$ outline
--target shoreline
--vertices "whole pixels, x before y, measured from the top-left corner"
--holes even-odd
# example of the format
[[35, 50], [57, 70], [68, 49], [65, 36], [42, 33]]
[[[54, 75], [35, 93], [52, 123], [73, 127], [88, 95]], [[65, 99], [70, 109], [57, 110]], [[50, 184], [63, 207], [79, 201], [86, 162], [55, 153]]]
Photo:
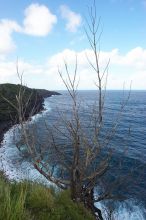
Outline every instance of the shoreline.
[[0, 126], [0, 146], [1, 148], [1, 144], [2, 144], [5, 133], [14, 125], [16, 125], [11, 123], [13, 122], [9, 121], [5, 121], [1, 123]]
[[[17, 130], [19, 130], [19, 125], [17, 122], [16, 124], [11, 126], [4, 134], [3, 141], [1, 142], [0, 149], [0, 159], [1, 157], [0, 164], [0, 172], [3, 172], [7, 181], [14, 181], [18, 182], [25, 181], [25, 180], [37, 182], [47, 186], [52, 185], [52, 183], [48, 182], [48, 180], [39, 173], [30, 162], [29, 160], [28, 160], [22, 155], [17, 147], [13, 138], [15, 133], [17, 136]], [[44, 112], [48, 112], [48, 108], [46, 108], [46, 99], [48, 103], [49, 98], [50, 97], [54, 96], [54, 93], [47, 98], [46, 96], [44, 99], [42, 103], [43, 109], [41, 109], [34, 114], [23, 123], [30, 123], [35, 120], [36, 120], [41, 117], [46, 113]]]
[[[9, 131], [14, 125], [19, 124], [19, 122], [15, 121], [17, 122], [13, 122], [12, 120], [10, 121], [3, 121], [0, 125], [0, 146], [1, 148], [2, 143], [3, 142], [5, 133]], [[42, 103], [40, 103], [42, 106], [42, 108], [38, 109], [35, 113], [31, 115], [31, 117], [35, 115], [40, 113], [45, 110], [43, 104], [44, 100]], [[29, 116], [25, 118], [25, 121], [29, 120]]]
[[[52, 91], [48, 91], [48, 93], [41, 94], [37, 104], [35, 110], [31, 116], [31, 117], [35, 115], [40, 113], [45, 110], [44, 106], [44, 102], [45, 98], [52, 97], [50, 96], [57, 95], [61, 95], [60, 93]], [[8, 120], [6, 121], [4, 121], [0, 122], [0, 148], [1, 148], [5, 133], [9, 131], [14, 125], [19, 124], [19, 122], [18, 121]], [[25, 121], [29, 120], [30, 116], [28, 112], [27, 115], [25, 117]], [[39, 92], [39, 89], [38, 90]]]

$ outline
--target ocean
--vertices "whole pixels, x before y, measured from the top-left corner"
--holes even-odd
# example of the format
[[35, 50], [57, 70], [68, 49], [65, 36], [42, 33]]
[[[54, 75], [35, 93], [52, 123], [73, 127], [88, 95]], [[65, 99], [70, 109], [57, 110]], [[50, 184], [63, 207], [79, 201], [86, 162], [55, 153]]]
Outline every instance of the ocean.
[[[114, 149], [110, 168], [105, 177], [104, 182], [112, 183], [115, 179], [122, 178], [124, 179], [123, 184], [115, 189], [117, 192], [121, 191], [127, 198], [125, 203], [122, 205], [118, 205], [117, 210], [118, 210], [116, 219], [121, 220], [141, 220], [146, 219], [146, 91], [131, 91], [129, 95], [129, 91], [107, 91], [105, 98], [105, 106], [103, 116], [104, 128], [102, 131], [102, 137], [105, 137], [105, 134], [110, 134], [111, 129], [115, 129], [108, 144], [110, 148]], [[35, 170], [31, 164], [31, 160], [23, 156], [17, 148], [15, 143], [19, 140], [19, 126], [13, 126], [5, 135], [3, 143], [0, 149], [0, 169], [5, 171], [6, 175], [12, 180], [19, 181], [23, 179], [28, 179], [41, 182], [47, 184], [51, 184]], [[61, 129], [65, 129], [59, 123], [61, 117], [70, 118], [72, 117], [72, 105], [70, 97], [66, 91], [60, 91], [61, 96], [53, 96], [49, 98], [46, 98], [44, 103], [45, 111], [32, 117], [32, 120], [25, 123], [29, 124], [30, 130], [34, 123], [39, 132], [37, 132], [37, 137], [44, 145], [47, 138], [46, 126], [53, 129], [53, 125], [58, 125]], [[80, 114], [81, 120], [86, 131], [88, 132], [89, 138], [91, 134], [88, 131], [91, 125], [90, 120], [93, 111], [96, 107], [96, 102], [98, 95], [96, 91], [78, 91], [78, 96], [80, 108]], [[66, 140], [60, 136], [57, 141], [61, 143]]]

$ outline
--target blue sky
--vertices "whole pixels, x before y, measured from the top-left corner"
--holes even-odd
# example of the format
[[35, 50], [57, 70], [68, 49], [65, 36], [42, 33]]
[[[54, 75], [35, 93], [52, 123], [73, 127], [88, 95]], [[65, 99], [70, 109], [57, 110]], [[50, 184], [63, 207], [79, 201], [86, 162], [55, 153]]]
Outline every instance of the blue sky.
[[[21, 1], [15, 0], [11, 1], [7, 0], [4, 1], [0, 0], [0, 83], [8, 82], [17, 83], [18, 81], [16, 71], [16, 61], [18, 56], [18, 63], [20, 72], [24, 71], [24, 80], [27, 85], [31, 87], [43, 88], [56, 90], [64, 88], [57, 71], [58, 65], [63, 71], [63, 60], [65, 58], [72, 74], [72, 72], [75, 61], [75, 56], [77, 53], [78, 61], [78, 76], [80, 79], [79, 89], [95, 89], [94, 82], [97, 79], [95, 74], [88, 65], [86, 58], [85, 53], [92, 57], [91, 49], [88, 42], [83, 28], [86, 26], [85, 17], [88, 18], [88, 5], [90, 8], [92, 1], [88, 0], [61, 0], [49, 0], [35, 1], [25, 0]], [[100, 45], [101, 49], [100, 61], [101, 71], [106, 63], [110, 58], [109, 73], [107, 88], [112, 89], [122, 89], [124, 83], [129, 87], [131, 80], [133, 89], [145, 89], [146, 85], [146, 0], [96, 0], [97, 17], [101, 17], [101, 29], [103, 29]]]

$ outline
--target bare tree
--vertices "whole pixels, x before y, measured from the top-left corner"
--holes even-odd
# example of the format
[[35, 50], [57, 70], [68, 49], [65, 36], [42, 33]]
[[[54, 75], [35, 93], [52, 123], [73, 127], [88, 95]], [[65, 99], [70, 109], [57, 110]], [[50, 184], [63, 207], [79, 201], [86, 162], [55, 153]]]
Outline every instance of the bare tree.
[[[114, 184], [99, 195], [94, 196], [94, 188], [100, 181], [101, 177], [103, 177], [109, 168], [110, 161], [112, 156], [112, 150], [108, 147], [111, 139], [115, 132], [120, 115], [126, 103], [125, 101], [122, 105], [118, 116], [115, 120], [111, 129], [103, 137], [102, 132], [104, 129], [104, 109], [106, 88], [109, 60], [103, 71], [100, 71], [100, 67], [99, 63], [100, 57], [100, 39], [101, 33], [99, 33], [100, 20], [97, 19], [95, 3], [89, 10], [89, 19], [87, 22], [87, 28], [85, 31], [92, 50], [93, 55], [92, 59], [86, 54], [87, 59], [91, 68], [97, 73], [97, 80], [96, 84], [97, 88], [97, 101], [90, 115], [89, 125], [85, 125], [84, 121], [82, 120], [81, 103], [78, 97], [78, 82], [77, 78], [78, 64], [77, 56], [72, 77], [69, 70], [68, 64], [64, 61], [65, 72], [59, 69], [58, 72], [70, 96], [71, 102], [71, 117], [67, 117], [64, 113], [59, 112], [59, 120], [58, 124], [52, 127], [46, 126], [48, 133], [48, 139], [46, 143], [42, 143], [40, 140], [36, 139], [37, 126], [34, 124], [30, 132], [29, 126], [24, 123], [25, 111], [30, 98], [28, 98], [28, 102], [26, 102], [24, 108], [23, 97], [25, 93], [25, 88], [21, 86], [19, 93], [16, 97], [17, 103], [17, 109], [23, 142], [25, 143], [27, 152], [30, 157], [35, 168], [48, 180], [54, 183], [63, 190], [69, 188], [71, 192], [71, 198], [76, 202], [82, 202], [84, 206], [91, 210], [96, 219], [103, 220], [101, 210], [94, 206], [94, 203], [104, 200], [114, 199], [118, 199], [118, 197], [112, 193], [115, 185]], [[46, 151], [51, 152], [52, 157], [46, 157]], [[59, 136], [63, 137], [63, 143], [58, 142]], [[22, 86], [22, 77], [18, 73], [20, 80]], [[59, 171], [57, 176], [56, 173], [56, 166]], [[34, 109], [30, 115], [31, 117], [34, 111]], [[21, 146], [18, 146], [20, 150], [21, 152]]]

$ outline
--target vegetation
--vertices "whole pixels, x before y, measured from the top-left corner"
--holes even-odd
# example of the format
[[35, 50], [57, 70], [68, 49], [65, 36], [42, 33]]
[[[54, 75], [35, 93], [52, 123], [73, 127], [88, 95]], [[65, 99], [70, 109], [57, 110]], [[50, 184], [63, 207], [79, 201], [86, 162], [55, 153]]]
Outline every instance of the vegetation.
[[87, 211], [81, 203], [79, 204], [74, 203], [70, 198], [70, 194], [69, 191], [55, 192], [52, 186], [49, 188], [39, 184], [31, 182], [15, 183], [11, 183], [7, 181], [3, 174], [0, 174], [0, 220], [39, 220], [78, 220], [94, 220], [93, 216]]
[[[25, 110], [25, 117], [28, 117], [29, 113], [33, 111], [32, 110], [34, 107], [35, 105], [35, 110], [36, 112], [38, 108], [41, 108], [42, 102], [40, 104], [41, 98], [41, 97], [37, 92], [37, 90], [28, 88], [29, 87], [18, 85], [12, 84], [6, 83], [8, 84], [1, 84], [0, 87], [0, 107], [1, 105], [0, 112], [0, 121], [6, 121], [11, 120], [16, 121], [18, 120], [17, 115], [18, 115], [17, 110], [17, 99], [16, 97], [18, 96], [20, 89], [20, 88], [23, 89], [23, 99], [22, 101], [23, 107]], [[7, 101], [8, 99], [9, 101], [9, 102]], [[27, 105], [27, 109], [26, 107]]]
[[52, 95], [59, 95], [59, 93], [42, 89], [32, 89], [25, 86], [19, 85], [21, 84], [16, 85], [14, 84], [7, 83], [3, 84], [0, 84], [0, 121], [5, 121], [10, 120], [17, 121], [18, 117], [18, 104], [17, 100], [19, 95], [20, 90], [23, 91], [23, 95], [22, 102], [24, 116], [22, 117], [26, 118], [30, 117], [30, 113], [33, 114], [37, 113], [39, 110], [43, 109], [43, 102], [44, 98], [48, 97]]
[[[8, 83], [4, 84], [0, 84], [0, 142], [2, 141], [4, 133], [13, 125], [19, 122], [18, 111], [22, 111], [21, 112], [23, 118], [23, 121], [27, 119], [41, 110], [43, 110], [43, 104], [44, 98], [48, 97], [52, 95], [59, 95], [59, 93], [42, 89], [32, 89], [25, 86], [20, 85], [20, 84], [17, 85], [13, 84]], [[21, 96], [21, 100], [22, 109], [19, 109], [18, 102], [19, 97], [22, 90]]]

